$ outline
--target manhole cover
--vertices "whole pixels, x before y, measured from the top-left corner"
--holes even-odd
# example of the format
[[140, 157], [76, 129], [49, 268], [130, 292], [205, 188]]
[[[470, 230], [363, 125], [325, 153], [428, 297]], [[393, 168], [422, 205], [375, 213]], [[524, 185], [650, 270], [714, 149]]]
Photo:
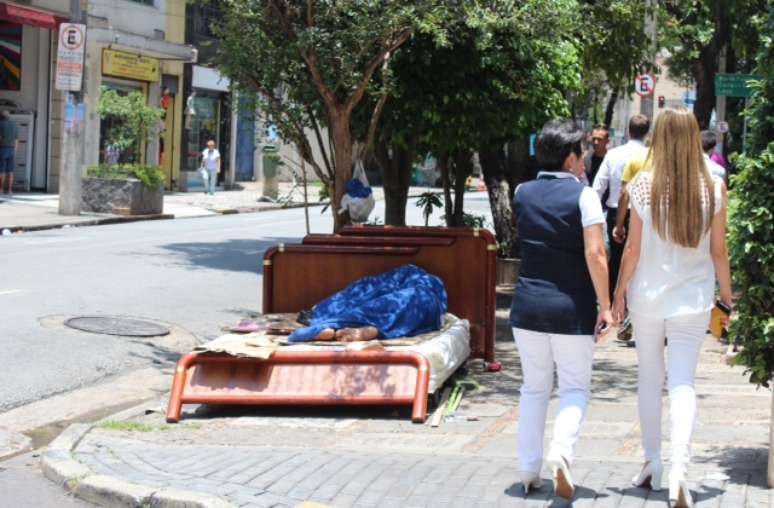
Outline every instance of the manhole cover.
[[65, 325], [72, 328], [83, 331], [102, 334], [137, 337], [147, 337], [168, 335], [171, 331], [166, 327], [154, 322], [134, 318], [116, 317], [90, 316], [83, 316], [69, 319], [65, 321]]

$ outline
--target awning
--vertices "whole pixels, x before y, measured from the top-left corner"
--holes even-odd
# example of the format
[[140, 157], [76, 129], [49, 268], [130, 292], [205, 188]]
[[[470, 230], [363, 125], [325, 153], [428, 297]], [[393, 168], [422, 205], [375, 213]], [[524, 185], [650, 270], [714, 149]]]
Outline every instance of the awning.
[[44, 29], [52, 30], [56, 30], [59, 24], [68, 20], [66, 18], [47, 12], [8, 3], [0, 3], [0, 19]]

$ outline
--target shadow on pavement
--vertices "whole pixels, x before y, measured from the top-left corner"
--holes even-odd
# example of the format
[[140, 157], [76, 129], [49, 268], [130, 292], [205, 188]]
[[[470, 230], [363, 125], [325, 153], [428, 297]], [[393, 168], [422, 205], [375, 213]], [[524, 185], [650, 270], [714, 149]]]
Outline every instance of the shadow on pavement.
[[266, 250], [281, 243], [297, 243], [299, 239], [283, 238], [272, 238], [270, 239], [231, 239], [224, 241], [212, 242], [174, 243], [161, 246], [161, 248], [169, 252], [172, 258], [177, 260], [177, 264], [193, 269], [208, 269], [263, 274], [263, 255]]

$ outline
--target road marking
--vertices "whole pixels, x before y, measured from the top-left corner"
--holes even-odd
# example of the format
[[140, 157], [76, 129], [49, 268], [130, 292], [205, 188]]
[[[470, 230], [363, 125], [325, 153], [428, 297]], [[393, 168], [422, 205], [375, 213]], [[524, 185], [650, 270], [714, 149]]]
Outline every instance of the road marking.
[[21, 292], [24, 290], [18, 289], [15, 289], [11, 290], [0, 290], [0, 296]]

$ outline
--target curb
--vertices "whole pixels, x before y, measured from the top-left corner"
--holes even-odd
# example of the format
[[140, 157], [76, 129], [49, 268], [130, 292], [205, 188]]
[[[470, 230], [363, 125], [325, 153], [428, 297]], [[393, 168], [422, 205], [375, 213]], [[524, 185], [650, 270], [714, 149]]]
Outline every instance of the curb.
[[[73, 458], [73, 451], [85, 435], [93, 428], [92, 424], [75, 423], [69, 426], [41, 453], [40, 466], [45, 477], [81, 499], [99, 506], [131, 508], [145, 506], [156, 508], [235, 508], [235, 505], [224, 499], [199, 492], [170, 488], [161, 488], [128, 482], [114, 477], [97, 474], [80, 462]], [[129, 414], [138, 410], [142, 405], [122, 413]]]
[[71, 228], [89, 226], [104, 225], [154, 220], [166, 220], [176, 218], [171, 214], [154, 214], [150, 215], [145, 215], [123, 216], [98, 218], [81, 222], [56, 224], [49, 224], [30, 226], [0, 226], [0, 229], [8, 229], [12, 233], [37, 231], [66, 228], [65, 227]]
[[[143, 221], [154, 220], [167, 220], [176, 218], [174, 214], [165, 214], [105, 217], [74, 223], [50, 224], [31, 226], [0, 226], [0, 230], [7, 229], [14, 233], [40, 231], [65, 228], [104, 225]], [[298, 203], [294, 202], [280, 206], [264, 206], [241, 208], [203, 209], [217, 215], [227, 215], [243, 213], [254, 213], [305, 207], [305, 203]], [[325, 203], [308, 203], [309, 208], [323, 206]], [[409, 193], [407, 198], [416, 198], [422, 195]], [[197, 218], [202, 216], [192, 216], [190, 217], [179, 217], [182, 218]]]

